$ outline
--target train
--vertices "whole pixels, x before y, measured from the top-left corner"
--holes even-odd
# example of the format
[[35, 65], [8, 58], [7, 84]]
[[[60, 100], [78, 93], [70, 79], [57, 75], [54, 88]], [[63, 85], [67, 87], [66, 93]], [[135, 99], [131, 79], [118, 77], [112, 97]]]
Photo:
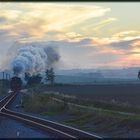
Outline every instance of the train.
[[22, 82], [21, 78], [20, 78], [16, 76], [15, 76], [11, 78], [10, 83], [10, 87], [11, 91], [15, 92], [19, 92], [22, 88]]

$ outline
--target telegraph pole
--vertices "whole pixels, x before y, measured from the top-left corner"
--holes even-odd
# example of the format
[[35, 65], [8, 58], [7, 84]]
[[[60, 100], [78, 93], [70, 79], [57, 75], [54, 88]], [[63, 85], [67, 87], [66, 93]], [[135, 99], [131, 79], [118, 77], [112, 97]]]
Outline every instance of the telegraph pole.
[[2, 78], [4, 81], [5, 74], [6, 73], [2, 72], [3, 74], [3, 78]]
[[9, 81], [11, 77], [9, 73]]
[[5, 84], [6, 86], [4, 87], [9, 88], [9, 79], [8, 78], [9, 74], [7, 72], [6, 75], [6, 79]]
[[2, 76], [3, 74], [2, 79], [2, 92], [4, 92], [4, 88], [6, 87], [4, 87], [5, 81], [4, 83], [5, 74], [6, 73], [2, 72]]
[[8, 79], [8, 74], [6, 72], [6, 82]]

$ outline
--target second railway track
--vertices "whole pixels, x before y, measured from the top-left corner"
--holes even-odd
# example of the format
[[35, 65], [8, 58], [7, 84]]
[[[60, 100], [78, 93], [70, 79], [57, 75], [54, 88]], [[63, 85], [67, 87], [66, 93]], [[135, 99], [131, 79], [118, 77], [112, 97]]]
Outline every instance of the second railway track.
[[0, 100], [0, 108], [1, 108], [7, 103], [9, 99], [14, 98], [16, 96], [16, 92], [15, 94], [10, 94], [6, 96]]
[[39, 129], [48, 133], [48, 132], [54, 135], [55, 137], [60, 138], [70, 138], [74, 139], [85, 138], [96, 139], [100, 140], [103, 139], [102, 137], [86, 132], [69, 126], [65, 125], [52, 121], [44, 119], [29, 115], [13, 111], [7, 108], [9, 107], [9, 106], [13, 101], [17, 94], [15, 93], [16, 94], [12, 94], [6, 97], [2, 100], [0, 102], [0, 115], [11, 118], [13, 119], [24, 123]]

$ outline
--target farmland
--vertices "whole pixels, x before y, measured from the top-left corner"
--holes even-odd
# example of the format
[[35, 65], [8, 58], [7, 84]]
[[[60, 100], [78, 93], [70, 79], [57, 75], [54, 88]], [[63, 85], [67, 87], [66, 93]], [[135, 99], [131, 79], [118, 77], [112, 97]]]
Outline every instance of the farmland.
[[82, 98], [87, 99], [85, 98], [92, 100], [98, 100], [110, 102], [115, 102], [123, 104], [128, 104], [138, 106], [140, 105], [139, 99], [140, 101], [140, 84], [127, 84], [121, 85], [123, 84], [119, 84], [113, 85], [109, 84], [107, 85], [58, 85], [51, 87], [53, 86], [47, 86], [41, 85], [40, 88], [36, 88], [36, 92], [50, 91], [57, 92], [70, 95], [73, 95], [79, 98]]
[[94, 132], [99, 133], [105, 137], [139, 137], [139, 133], [140, 129], [139, 127], [140, 119], [140, 110], [139, 105], [140, 93], [139, 95], [140, 87], [138, 84], [131, 84], [127, 85], [56, 85], [52, 86], [40, 85], [30, 88], [27, 93], [24, 97], [24, 104], [25, 108], [24, 109], [25, 112], [31, 112], [35, 114], [39, 114], [46, 117], [50, 116], [50, 118], [65, 124], [73, 126], [90, 132]]

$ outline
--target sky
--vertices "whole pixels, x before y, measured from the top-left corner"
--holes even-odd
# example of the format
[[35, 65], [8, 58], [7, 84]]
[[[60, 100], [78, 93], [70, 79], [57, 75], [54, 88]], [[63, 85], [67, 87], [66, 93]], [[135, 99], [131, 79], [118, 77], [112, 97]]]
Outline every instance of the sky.
[[1, 2], [0, 5], [0, 70], [8, 63], [5, 61], [15, 50], [13, 46], [17, 44], [33, 43], [37, 42], [49, 44], [57, 47], [60, 55], [61, 56], [59, 66], [57, 66], [61, 69], [75, 69], [113, 68], [136, 67], [140, 67], [140, 3], [138, 2], [81, 2], [52, 2], [41, 3], [37, 2], [35, 3], [27, 2], [29, 3], [22, 2], [18, 3], [12, 2], [7, 3]]

